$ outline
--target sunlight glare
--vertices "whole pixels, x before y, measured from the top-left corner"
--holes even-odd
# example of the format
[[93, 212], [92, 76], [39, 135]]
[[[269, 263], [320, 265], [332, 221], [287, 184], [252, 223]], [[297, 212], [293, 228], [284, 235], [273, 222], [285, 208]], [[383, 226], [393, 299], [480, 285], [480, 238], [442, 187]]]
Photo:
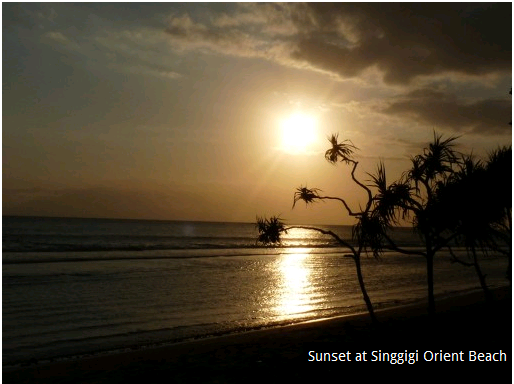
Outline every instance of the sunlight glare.
[[276, 309], [277, 313], [282, 316], [287, 317], [293, 316], [297, 317], [301, 317], [314, 308], [310, 301], [310, 289], [312, 284], [310, 276], [310, 270], [308, 266], [307, 259], [310, 253], [292, 253], [283, 255], [279, 263], [279, 269], [282, 279], [282, 286], [278, 294], [278, 301]]
[[297, 153], [306, 151], [314, 142], [316, 138], [316, 123], [314, 117], [312, 116], [301, 113], [294, 113], [284, 120], [283, 120], [281, 125], [282, 131], [282, 147], [288, 152]]

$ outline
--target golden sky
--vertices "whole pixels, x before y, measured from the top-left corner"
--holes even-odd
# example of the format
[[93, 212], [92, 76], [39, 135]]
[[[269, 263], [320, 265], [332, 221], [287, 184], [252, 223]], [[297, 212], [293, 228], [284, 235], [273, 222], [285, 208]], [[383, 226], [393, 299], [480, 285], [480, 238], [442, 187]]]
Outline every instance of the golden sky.
[[[253, 222], [256, 215], [281, 215], [288, 223], [352, 224], [343, 208], [328, 202], [309, 207], [299, 204], [291, 211], [295, 187], [318, 187], [328, 195], [345, 197], [356, 209], [366, 196], [351, 182], [348, 166], [327, 164], [323, 155], [328, 146], [327, 136], [333, 132], [357, 145], [358, 176], [365, 181], [383, 159], [391, 182], [409, 166], [408, 156], [418, 154], [433, 136], [433, 130], [446, 136], [460, 135], [458, 150], [483, 156], [500, 145], [511, 145], [512, 3], [315, 3], [307, 4], [289, 3], [158, 3], [3, 3], [3, 113], [2, 136], [3, 170], [3, 215], [23, 215]], [[304, 130], [308, 130], [310, 139], [293, 145]]]

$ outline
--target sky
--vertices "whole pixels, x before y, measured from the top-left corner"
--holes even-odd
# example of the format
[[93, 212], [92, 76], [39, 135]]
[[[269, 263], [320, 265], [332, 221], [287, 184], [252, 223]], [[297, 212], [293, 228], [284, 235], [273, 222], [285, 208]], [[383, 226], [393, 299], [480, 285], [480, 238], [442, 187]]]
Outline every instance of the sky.
[[[301, 186], [320, 188], [325, 195], [344, 197], [354, 209], [365, 204], [366, 194], [351, 181], [349, 165], [330, 165], [324, 157], [329, 135], [336, 132], [341, 140], [350, 140], [356, 147], [357, 177], [365, 182], [383, 160], [390, 183], [410, 167], [409, 157], [420, 153], [435, 135], [459, 136], [457, 150], [483, 157], [499, 146], [511, 145], [512, 3], [122, 3], [2, 3], [2, 105], [3, 215], [254, 222], [256, 216], [280, 215], [288, 223], [323, 224], [353, 224], [342, 206], [332, 202], [292, 206], [294, 190]], [[308, 129], [311, 136], [299, 145], [290, 145]]]

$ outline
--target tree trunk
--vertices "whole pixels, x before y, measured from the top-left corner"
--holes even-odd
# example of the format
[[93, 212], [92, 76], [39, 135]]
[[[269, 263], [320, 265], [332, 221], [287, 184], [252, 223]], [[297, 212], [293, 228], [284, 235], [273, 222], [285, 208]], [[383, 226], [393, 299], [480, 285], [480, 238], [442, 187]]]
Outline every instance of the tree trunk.
[[476, 247], [472, 246], [473, 262], [474, 266], [480, 282], [480, 284], [484, 292], [485, 297], [486, 301], [490, 302], [494, 300], [487, 286], [485, 281], [486, 275], [482, 274], [481, 269], [478, 262], [475, 248]]
[[508, 260], [508, 265], [506, 273], [506, 277], [508, 280], [510, 285], [512, 285], [512, 240], [512, 235], [510, 238], [510, 241], [506, 242], [508, 243], [508, 256], [507, 254]]
[[355, 263], [357, 275], [361, 291], [369, 313], [372, 320], [374, 324], [377, 324], [378, 322], [375, 316], [373, 306], [365, 288], [364, 282], [361, 269], [360, 256], [354, 256], [353, 258]]
[[508, 266], [506, 276], [509, 281], [509, 284], [512, 284], [511, 268], [512, 266], [512, 226], [511, 209], [506, 209], [506, 214], [508, 222], [508, 233], [510, 233], [510, 241], [506, 242], [508, 243]]
[[433, 270], [433, 266], [434, 252], [427, 252], [426, 261], [427, 259], [427, 275], [428, 297], [428, 312], [430, 316], [435, 315], [435, 302], [434, 293]]

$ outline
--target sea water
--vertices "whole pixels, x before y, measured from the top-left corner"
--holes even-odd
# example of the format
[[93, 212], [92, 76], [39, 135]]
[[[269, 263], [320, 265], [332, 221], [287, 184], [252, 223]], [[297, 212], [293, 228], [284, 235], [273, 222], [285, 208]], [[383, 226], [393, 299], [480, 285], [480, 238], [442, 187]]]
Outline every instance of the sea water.
[[[254, 223], [220, 223], [164, 221], [16, 217], [3, 217], [2, 292], [3, 327], [2, 332], [4, 366], [148, 346], [219, 335], [365, 311], [353, 260], [345, 256], [349, 250], [340, 247], [329, 237], [307, 230], [290, 230], [279, 247], [266, 248], [256, 245], [257, 232]], [[378, 260], [363, 255], [363, 274], [370, 298], [377, 309], [426, 299], [426, 273], [424, 257], [387, 252]], [[434, 270], [436, 295], [450, 295], [480, 288], [474, 269], [450, 263], [447, 254], [437, 255]], [[506, 258], [490, 256], [481, 261], [489, 286], [507, 285], [505, 275], [507, 264]], [[394, 236], [402, 246], [412, 249], [422, 246], [412, 229], [395, 229]], [[344, 239], [351, 240], [351, 226], [325, 226]]]

